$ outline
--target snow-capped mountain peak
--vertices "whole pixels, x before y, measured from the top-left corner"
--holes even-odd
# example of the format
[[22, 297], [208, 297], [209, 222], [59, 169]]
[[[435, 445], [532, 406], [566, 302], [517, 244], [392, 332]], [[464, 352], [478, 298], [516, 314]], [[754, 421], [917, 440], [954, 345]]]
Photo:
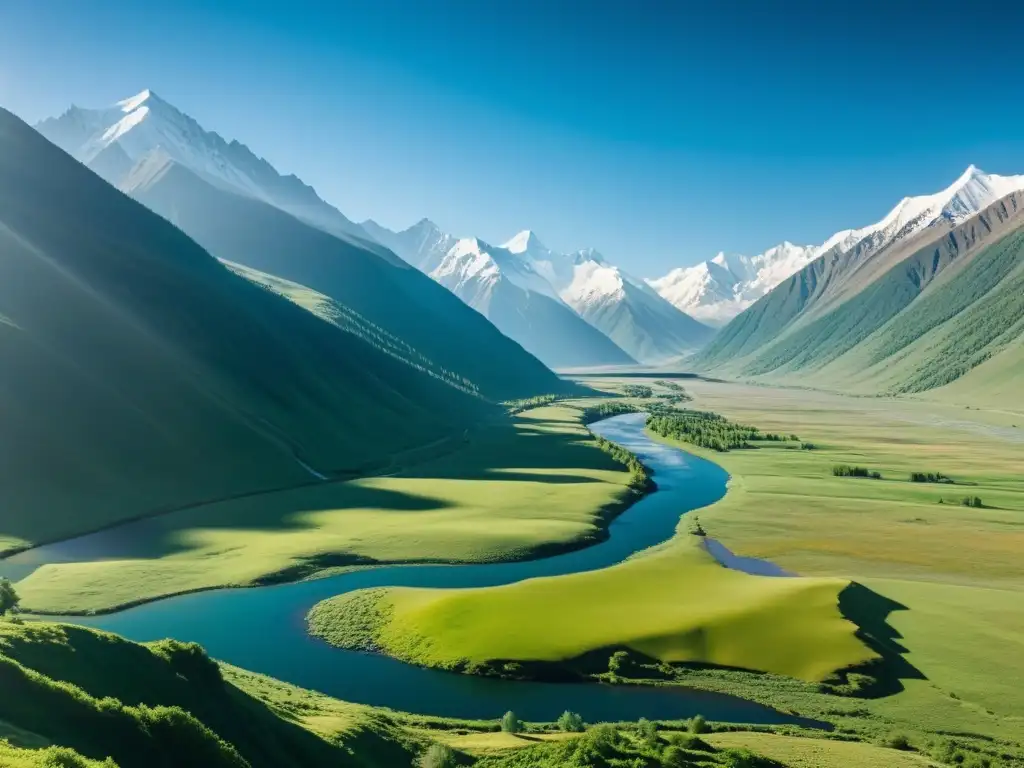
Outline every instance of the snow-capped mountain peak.
[[784, 242], [754, 257], [719, 254], [707, 261], [692, 267], [675, 269], [660, 278], [647, 282], [678, 308], [701, 320], [718, 325], [725, 323], [763, 295], [822, 255], [830, 252], [843, 253], [857, 247], [864, 253], [873, 253], [906, 239], [939, 222], [960, 223], [1000, 199], [1024, 188], [1024, 175], [1002, 176], [988, 174], [971, 164], [951, 185], [936, 194], [905, 197], [878, 222], [860, 228], [840, 230], [819, 246], [803, 246]]
[[504, 243], [501, 247], [515, 254], [533, 253], [537, 254], [549, 252], [533, 231], [527, 229], [521, 231]]
[[367, 234], [318, 196], [314, 190], [293, 175], [282, 176], [265, 160], [237, 141], [228, 142], [217, 133], [204, 129], [198, 122], [150, 90], [146, 89], [107, 108], [89, 109], [73, 106], [60, 116], [43, 121], [35, 127], [43, 135], [117, 186], [151, 153], [159, 152], [215, 186], [266, 202], [333, 233], [365, 238]]

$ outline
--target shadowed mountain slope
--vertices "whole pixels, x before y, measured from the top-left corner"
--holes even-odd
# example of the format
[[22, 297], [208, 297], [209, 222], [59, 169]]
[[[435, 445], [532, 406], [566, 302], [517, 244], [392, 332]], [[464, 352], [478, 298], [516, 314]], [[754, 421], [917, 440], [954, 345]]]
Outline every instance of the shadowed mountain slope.
[[126, 518], [207, 499], [308, 482], [336, 472], [357, 472], [382, 463], [395, 453], [457, 433], [492, 410], [484, 401], [414, 368], [277, 295], [232, 273], [174, 226], [108, 185], [9, 113], [0, 110], [0, 358], [0, 442], [5, 459], [0, 470], [0, 550], [66, 536]]

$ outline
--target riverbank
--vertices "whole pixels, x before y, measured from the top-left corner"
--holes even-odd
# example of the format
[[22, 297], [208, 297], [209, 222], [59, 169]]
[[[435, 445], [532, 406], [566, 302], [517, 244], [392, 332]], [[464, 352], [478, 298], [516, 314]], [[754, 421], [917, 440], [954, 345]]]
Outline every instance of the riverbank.
[[351, 566], [400, 563], [490, 563], [546, 556], [592, 545], [605, 539], [609, 523], [641, 495], [632, 485], [631, 473], [602, 450], [580, 422], [580, 410], [562, 405], [534, 409], [481, 432], [460, 451], [418, 464], [396, 475], [328, 483], [198, 507], [38, 549], [0, 563], [0, 569], [21, 565], [34, 569], [17, 585], [26, 609], [49, 614], [100, 613], [165, 597], [217, 588], [281, 583]]

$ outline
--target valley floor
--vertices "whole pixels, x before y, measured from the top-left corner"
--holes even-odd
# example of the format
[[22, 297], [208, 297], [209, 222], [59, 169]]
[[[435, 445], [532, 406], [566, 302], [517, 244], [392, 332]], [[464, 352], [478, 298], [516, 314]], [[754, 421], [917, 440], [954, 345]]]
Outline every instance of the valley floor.
[[[529, 594], [538, 581], [503, 587], [515, 596], [479, 615], [471, 601], [445, 608], [455, 619], [420, 626], [410, 648], [465, 658], [465, 649], [445, 650], [449, 629], [455, 626], [480, 660], [529, 661], [546, 652], [544, 641], [564, 635], [534, 626], [529, 659], [492, 651], [486, 634], [472, 631], [481, 620], [531, 627], [545, 616], [536, 606], [566, 596], [564, 625], [579, 627], [579, 649], [634, 647], [655, 658], [607, 677], [655, 685], [676, 683], [734, 694], [836, 726], [829, 740], [788, 726], [775, 733], [714, 733], [706, 738], [716, 749], [748, 748], [794, 768], [883, 765], [905, 767], [949, 764], [1009, 766], [1024, 760], [1024, 607], [1019, 597], [1024, 586], [1024, 419], [1011, 410], [985, 410], [925, 401], [843, 397], [807, 391], [686, 380], [693, 407], [801, 440], [718, 453], [680, 443], [688, 451], [708, 457], [730, 472], [729, 491], [720, 502], [684, 517], [675, 540], [610, 569], [544, 580], [543, 594]], [[525, 411], [510, 430], [489, 432], [461, 451], [401, 475], [319, 486], [243, 507], [228, 505], [162, 522], [142, 548], [110, 561], [44, 566], [18, 585], [28, 607], [64, 610], [100, 609], [186, 589], [304, 575], [303, 569], [346, 564], [323, 555], [400, 562], [409, 559], [478, 562], [524, 556], [597, 539], [611, 514], [630, 501], [629, 474], [592, 443], [575, 410], [562, 405]], [[516, 736], [491, 732], [494, 724], [459, 724], [356, 707], [229, 667], [224, 677], [285, 719], [329, 743], [363, 744], [365, 750], [385, 749], [405, 765], [425, 742], [441, 740], [489, 765], [517, 753], [535, 755], [506, 765], [557, 765], [564, 735]], [[803, 654], [797, 641], [773, 642], [768, 614], [739, 634], [692, 623], [693, 614], [638, 609], [652, 625], [637, 628], [636, 636], [585, 638], [601, 627], [601, 606], [625, 594], [623, 605], [708, 605], [743, 610], [736, 594], [714, 597], [722, 576], [753, 585], [761, 580], [721, 569], [698, 546], [697, 527], [741, 556], [764, 558], [806, 579], [778, 579], [762, 609], [780, 611], [810, 637], [831, 625], [829, 639]], [[857, 690], [863, 679], [828, 677], [829, 669], [797, 670], [791, 658], [821, 659], [821, 647], [832, 648], [831, 669], [860, 662], [880, 647], [887, 662], [880, 689]], [[874, 612], [860, 626], [871, 631], [874, 644], [855, 644], [851, 625], [834, 615], [847, 584], [874, 598]], [[72, 743], [55, 737], [31, 743], [38, 730], [0, 710], [0, 736], [21, 747]], [[695, 660], [766, 670], [769, 674], [699, 665], [658, 668], [656, 649], [681, 649], [670, 660], [684, 660], [698, 649], [708, 655]], [[836, 585], [826, 600], [786, 601], [804, 585]], [[861, 466], [882, 475], [878, 480], [833, 475], [835, 465]], [[954, 483], [910, 483], [911, 472], [942, 473]], [[629, 737], [606, 748], [634, 755], [648, 748]], [[444, 591], [423, 590], [410, 605], [417, 609]], [[757, 641], [746, 650], [733, 642], [745, 633]], [[623, 383], [605, 379], [591, 384], [615, 390]], [[982, 507], [960, 505], [963, 497], [980, 498]], [[24, 644], [15, 643], [19, 663], [27, 664]], [[747, 664], [755, 646], [764, 663]], [[695, 764], [718, 765], [724, 754]], [[491, 608], [484, 588], [478, 604]]]
[[26, 610], [44, 613], [101, 612], [169, 595], [224, 586], [246, 586], [298, 579], [341, 567], [375, 563], [449, 562], [478, 563], [524, 558], [585, 545], [601, 539], [611, 518], [637, 497], [625, 468], [600, 449], [581, 422], [581, 411], [564, 405], [535, 409], [468, 434], [460, 449], [410, 467], [394, 475], [320, 484], [196, 507], [147, 519], [75, 541], [52, 545], [0, 565], [0, 575], [19, 560], [49, 562], [33, 570], [17, 584]]
[[[726, 498], [698, 513], [701, 528], [739, 555], [766, 559], [799, 576], [840, 579], [873, 598], [873, 613], [861, 625], [882, 641], [889, 659], [885, 691], [865, 692], [868, 698], [837, 697], [796, 681], [697, 668], [674, 679], [690, 685], [734, 693], [808, 716], [830, 720], [868, 740], [902, 735], [923, 752], [957, 751], [957, 734], [969, 744], [962, 756], [994, 760], [1024, 755], [1024, 607], [1022, 603], [1024, 535], [1024, 432], [1014, 411], [977, 409], [923, 401], [852, 398], [807, 391], [695, 381], [685, 384], [694, 401], [686, 406], [721, 413], [734, 421], [784, 435], [799, 434], [799, 440], [719, 453], [680, 443], [686, 450], [711, 458], [731, 472]], [[766, 671], [781, 671], [778, 652], [790, 650], [807, 664], [822, 656], [823, 641], [815, 651], [798, 652], [799, 642], [778, 643], [768, 619], [750, 630], [760, 642], [746, 651], [701, 605], [712, 604], [731, 621], [744, 610], [735, 597], [715, 599], [719, 576], [700, 572], [702, 557], [686, 544], [694, 523], [684, 518], [676, 541], [605, 571], [470, 591], [394, 590], [377, 594], [378, 623], [371, 642], [402, 658], [435, 666], [484, 665], [487, 658], [518, 662], [571, 657], [589, 649], [624, 647], [657, 659], [708, 661]], [[323, 605], [313, 620], [324, 634], [346, 622], [347, 605], [358, 605], [359, 592]], [[811, 637], [825, 629], [824, 615], [793, 613], [774, 597], [766, 602]], [[834, 476], [836, 465], [860, 466], [881, 473], [881, 480]], [[942, 473], [953, 483], [910, 482], [912, 472]], [[659, 676], [648, 667], [626, 676], [656, 682]], [[659, 603], [658, 590], [674, 591], [674, 600]], [[787, 669], [786, 674], [820, 680], [819, 675]], [[965, 497], [981, 499], [982, 507], [961, 505]], [[616, 598], [620, 589], [633, 597], [620, 605]], [[636, 578], [647, 569], [656, 575], [646, 582]], [[514, 637], [530, 640], [516, 651]], [[561, 612], [545, 612], [548, 605], [563, 605]], [[618, 387], [606, 379], [592, 385]]]

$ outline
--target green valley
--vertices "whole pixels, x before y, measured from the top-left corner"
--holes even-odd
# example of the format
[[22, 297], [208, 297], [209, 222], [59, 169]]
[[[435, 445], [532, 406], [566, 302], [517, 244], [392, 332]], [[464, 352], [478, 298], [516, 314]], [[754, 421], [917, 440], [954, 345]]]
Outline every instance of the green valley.
[[1016, 82], [1024, 7], [926, 9], [895, 0], [880, 8], [754, 3], [218, 3], [53, 2], [0, 5], [0, 768], [1024, 768], [1024, 143]]

